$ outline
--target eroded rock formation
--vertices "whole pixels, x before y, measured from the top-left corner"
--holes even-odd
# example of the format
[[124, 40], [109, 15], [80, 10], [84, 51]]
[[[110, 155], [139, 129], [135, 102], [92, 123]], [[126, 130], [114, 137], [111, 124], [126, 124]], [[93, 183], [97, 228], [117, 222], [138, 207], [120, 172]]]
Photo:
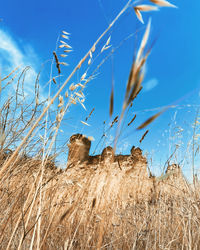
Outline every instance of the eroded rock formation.
[[168, 194], [169, 196], [173, 194], [178, 196], [185, 193], [184, 192], [188, 189], [188, 184], [182, 172], [181, 167], [177, 164], [170, 164], [172, 165], [168, 165], [167, 170], [166, 168], [165, 174], [160, 177], [158, 177], [159, 183], [159, 188], [162, 193], [163, 191], [165, 195]]
[[91, 146], [91, 142], [88, 138], [81, 134], [75, 134], [70, 137], [70, 142], [68, 145], [69, 149], [68, 158], [68, 164], [74, 164], [81, 163], [88, 160], [89, 156], [89, 151]]
[[101, 159], [105, 164], [108, 163], [112, 163], [114, 162], [115, 154], [114, 156], [114, 151], [112, 147], [109, 146], [107, 147], [103, 150], [101, 155]]
[[[120, 199], [127, 202], [132, 199], [136, 201], [144, 201], [153, 202], [163, 195], [168, 195], [175, 194], [178, 196], [182, 191], [185, 184], [185, 180], [182, 174], [181, 168], [175, 164], [170, 165], [162, 177], [157, 177], [149, 176], [147, 169], [147, 161], [146, 157], [142, 155], [142, 151], [140, 148], [132, 147], [129, 155], [115, 155], [112, 147], [105, 147], [100, 155], [90, 156], [89, 154], [91, 142], [88, 138], [80, 134], [75, 134], [70, 139], [68, 161], [67, 168], [65, 172], [68, 177], [72, 179], [72, 183], [79, 183], [80, 187], [86, 185], [90, 194], [90, 197], [95, 197], [98, 206], [105, 206], [103, 201], [112, 203], [117, 197], [121, 197]], [[107, 197], [100, 198], [105, 190], [108, 190]]]
[[130, 155], [115, 155], [114, 152], [113, 148], [109, 146], [103, 149], [101, 155], [90, 156], [89, 153], [91, 145], [91, 141], [88, 138], [81, 134], [75, 134], [70, 137], [70, 142], [68, 145], [69, 149], [68, 158], [68, 167], [70, 167], [74, 166], [78, 164], [92, 165], [103, 164], [111, 164], [118, 165], [118, 167], [132, 167], [139, 162], [143, 164], [144, 165], [144, 169], [146, 169], [147, 160], [146, 159], [142, 154], [142, 150], [139, 148], [135, 148], [134, 145], [131, 149]]

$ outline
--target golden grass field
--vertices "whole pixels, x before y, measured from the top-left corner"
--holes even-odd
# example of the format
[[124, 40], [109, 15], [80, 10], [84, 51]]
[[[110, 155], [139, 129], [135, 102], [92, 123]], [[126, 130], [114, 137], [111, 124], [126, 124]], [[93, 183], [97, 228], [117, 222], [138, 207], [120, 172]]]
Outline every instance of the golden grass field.
[[[1, 78], [1, 92], [5, 91], [12, 83], [16, 86], [13, 98], [4, 99], [0, 109], [0, 133], [0, 249], [126, 249], [187, 249], [196, 250], [200, 249], [200, 186], [198, 178], [193, 174], [193, 183], [186, 180], [179, 165], [175, 164], [169, 164], [161, 176], [153, 176], [149, 169], [147, 160], [140, 149], [131, 148], [130, 155], [115, 155], [117, 144], [120, 138], [124, 117], [142, 88], [142, 84], [144, 76], [144, 66], [152, 49], [146, 49], [151, 27], [151, 21], [146, 25], [140, 45], [132, 64], [126, 87], [124, 100], [121, 113], [113, 119], [110, 127], [116, 126], [116, 134], [113, 144], [113, 148], [107, 147], [98, 155], [90, 157], [89, 152], [92, 137], [86, 138], [80, 135], [74, 139], [68, 138], [68, 161], [63, 169], [58, 168], [57, 159], [60, 151], [53, 151], [62, 121], [67, 114], [70, 106], [81, 104], [81, 108], [85, 108], [85, 88], [87, 84], [93, 77], [84, 72], [76, 84], [71, 84], [70, 80], [79, 69], [85, 64], [90, 65], [98, 50], [100, 54], [110, 49], [110, 37], [106, 38], [104, 46], [99, 50], [98, 45], [111, 29], [122, 14], [126, 12], [133, 1], [129, 0], [121, 11], [78, 63], [54, 95], [50, 94], [47, 100], [40, 102], [39, 97], [39, 80], [35, 81], [34, 98], [28, 101], [24, 91], [24, 83], [28, 67], [24, 69], [16, 68], [8, 75]], [[61, 65], [65, 66], [65, 62], [59, 61], [71, 51], [71, 46], [66, 42], [69, 32], [63, 31], [58, 45], [59, 49], [65, 49], [60, 58], [54, 50], [52, 62], [59, 73], [49, 81], [56, 84], [61, 72]], [[159, 7], [176, 7], [165, 0], [150, 0], [151, 5], [135, 5], [134, 10], [137, 18], [143, 23], [142, 12], [155, 10]], [[166, 110], [165, 108], [147, 119], [136, 129], [140, 130], [145, 128]], [[109, 109], [111, 118], [113, 114], [114, 92], [114, 86], [111, 92]], [[149, 130], [145, 131], [140, 141], [144, 140]], [[82, 124], [88, 126], [87, 121], [93, 110]], [[134, 116], [127, 126], [134, 122]], [[95, 67], [100, 68], [101, 63]]]
[[[1, 203], [0, 211], [1, 217], [0, 231], [1, 249], [18, 249], [40, 248], [45, 249], [172, 249], [199, 249], [199, 187], [197, 182], [195, 186], [188, 184], [178, 167], [161, 177], [148, 177], [145, 161], [139, 159], [132, 167], [122, 164], [120, 170], [117, 164], [90, 164], [84, 163], [78, 164], [67, 170], [60, 170], [49, 160], [44, 166], [40, 160], [23, 157], [16, 162], [8, 176], [3, 178], [0, 191]], [[7, 157], [3, 155], [2, 162]]]

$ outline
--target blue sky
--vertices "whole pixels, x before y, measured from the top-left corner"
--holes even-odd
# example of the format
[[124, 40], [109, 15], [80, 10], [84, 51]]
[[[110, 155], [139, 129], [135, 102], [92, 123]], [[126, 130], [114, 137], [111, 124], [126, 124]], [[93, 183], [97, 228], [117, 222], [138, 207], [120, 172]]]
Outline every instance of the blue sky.
[[[170, 2], [177, 5], [179, 9], [169, 8], [162, 8], [158, 11], [143, 14], [145, 24], [141, 24], [134, 14], [133, 9], [129, 9], [120, 19], [111, 31], [100, 43], [99, 47], [102, 47], [110, 35], [113, 48], [123, 43], [116, 51], [113, 57], [108, 59], [98, 72], [98, 76], [88, 84], [85, 90], [86, 102], [85, 100], [86, 111], [79, 105], [72, 107], [66, 115], [67, 120], [62, 127], [63, 133], [60, 137], [68, 138], [71, 134], [80, 132], [94, 137], [93, 150], [98, 142], [103, 132], [103, 120], [109, 125], [109, 102], [112, 79], [114, 77], [114, 111], [113, 118], [120, 114], [126, 85], [134, 52], [138, 47], [149, 18], [152, 17], [152, 24], [149, 42], [149, 46], [156, 40], [151, 54], [147, 61], [145, 78], [143, 84], [143, 90], [134, 103], [132, 108], [126, 118], [125, 126], [136, 113], [137, 118], [134, 124], [125, 130], [118, 146], [118, 152], [128, 153], [133, 144], [140, 147], [150, 154], [158, 165], [163, 163], [173, 150], [175, 143], [170, 136], [177, 124], [184, 129], [180, 154], [185, 155], [185, 148], [191, 137], [191, 127], [199, 101], [200, 83], [199, 59], [200, 55], [199, 12], [200, 3], [196, 0], [193, 4], [187, 1], [174, 0]], [[19, 64], [23, 66], [31, 65], [33, 70], [27, 81], [27, 93], [31, 95], [33, 80], [36, 74], [41, 68], [42, 63], [46, 62], [40, 83], [41, 95], [45, 97], [47, 93], [46, 83], [49, 79], [50, 69], [50, 64], [48, 60], [52, 59], [52, 53], [56, 48], [56, 43], [61, 31], [65, 30], [71, 34], [69, 44], [74, 48], [65, 61], [70, 64], [67, 68], [63, 68], [61, 82], [63, 82], [76, 64], [80, 60], [125, 4], [127, 0], [102, 0], [66, 1], [62, 0], [56, 1], [37, 0], [21, 1], [8, 0], [1, 3], [0, 42], [0, 62], [2, 75]], [[139, 140], [145, 131], [136, 132], [135, 128], [146, 119], [160, 110], [159, 108], [171, 104], [177, 106], [168, 110], [149, 126], [149, 133], [140, 146]], [[80, 123], [88, 114], [95, 107], [94, 115], [87, 122], [92, 126], [88, 127]], [[115, 134], [114, 129], [107, 139], [107, 143], [111, 142]], [[74, 81], [83, 73], [85, 68], [82, 70], [75, 75]], [[100, 58], [99, 62], [110, 52], [106, 51]], [[130, 34], [135, 34], [128, 40], [124, 41]], [[139, 1], [144, 4], [150, 1]], [[173, 119], [176, 114], [176, 125]], [[102, 151], [100, 146], [97, 153]], [[56, 75], [56, 69], [52, 72]], [[57, 54], [61, 53], [57, 49]], [[51, 91], [56, 92], [56, 88]]]

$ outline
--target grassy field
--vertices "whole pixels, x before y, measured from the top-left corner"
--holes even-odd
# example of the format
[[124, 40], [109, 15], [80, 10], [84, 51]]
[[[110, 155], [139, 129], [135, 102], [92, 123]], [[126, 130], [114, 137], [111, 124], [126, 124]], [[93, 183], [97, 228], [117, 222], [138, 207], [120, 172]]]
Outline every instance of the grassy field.
[[[120, 169], [114, 165], [95, 165], [79, 164], [68, 170], [58, 169], [50, 159], [46, 162], [23, 156], [17, 160], [7, 173], [2, 176], [0, 195], [1, 199], [1, 225], [1, 249], [27, 249], [31, 248], [36, 249], [127, 249], [199, 249], [199, 193], [199, 185], [197, 181], [195, 185], [188, 184], [184, 177], [178, 172], [170, 172], [161, 177], [147, 177], [142, 170], [143, 166], [140, 162], [134, 165], [132, 171], [127, 171], [127, 166]], [[137, 176], [135, 171], [136, 165], [139, 170]], [[4, 155], [1, 160], [4, 161], [8, 155]]]
[[[150, 171], [145, 157], [139, 156], [134, 163], [112, 162], [101, 161], [91, 164], [87, 162], [77, 162], [73, 165], [64, 169], [58, 168], [58, 161], [63, 145], [58, 145], [57, 138], [61, 125], [68, 113], [70, 107], [77, 104], [85, 108], [85, 88], [106, 59], [106, 56], [100, 64], [96, 65], [90, 76], [85, 70], [78, 82], [71, 84], [71, 79], [78, 70], [85, 65], [90, 66], [95, 58], [110, 48], [110, 36], [106, 36], [121, 16], [134, 4], [129, 0], [121, 11], [80, 60], [54, 95], [49, 94], [47, 100], [40, 101], [39, 73], [35, 82], [33, 98], [28, 97], [24, 90], [25, 79], [29, 68], [16, 68], [6, 76], [2, 77], [0, 83], [2, 98], [0, 110], [0, 249], [165, 249], [200, 249], [200, 187], [198, 179], [193, 172], [193, 182], [186, 180], [179, 165], [168, 165], [168, 169], [160, 176], [153, 176]], [[113, 119], [110, 128], [116, 125], [116, 135], [113, 142], [113, 149], [115, 153], [122, 131], [124, 118], [141, 90], [145, 72], [144, 67], [149, 56], [152, 48], [147, 46], [151, 27], [151, 20], [148, 21], [140, 45], [135, 55], [129, 74], [121, 113]], [[69, 33], [62, 30], [57, 46], [64, 51], [59, 57], [57, 51], [53, 52], [52, 66], [57, 70], [57, 74], [50, 79], [49, 84], [59, 82], [61, 67], [67, 64], [62, 61], [72, 49], [68, 43]], [[142, 13], [155, 10], [159, 7], [176, 7], [165, 0], [151, 0], [151, 5], [134, 5], [134, 11], [139, 21], [143, 22]], [[136, 130], [146, 129], [140, 141], [142, 142], [148, 133], [148, 125], [165, 112], [167, 107], [148, 118]], [[109, 113], [112, 118], [114, 101], [114, 85], [110, 95]], [[12, 83], [16, 87], [12, 97], [6, 98], [6, 92]], [[88, 127], [88, 119], [92, 116], [93, 109], [82, 123]], [[103, 47], [99, 50], [98, 43], [106, 38]], [[134, 122], [134, 116], [127, 126]], [[112, 56], [114, 49], [107, 56]], [[70, 142], [68, 137], [65, 145]], [[196, 153], [193, 148], [194, 158]]]

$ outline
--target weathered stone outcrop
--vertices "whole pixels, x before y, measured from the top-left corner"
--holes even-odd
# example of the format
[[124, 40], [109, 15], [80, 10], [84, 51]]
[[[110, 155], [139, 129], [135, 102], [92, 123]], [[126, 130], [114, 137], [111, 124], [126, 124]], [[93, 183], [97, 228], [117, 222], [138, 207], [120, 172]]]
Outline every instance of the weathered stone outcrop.
[[149, 176], [147, 169], [147, 161], [146, 157], [142, 155], [142, 151], [140, 148], [132, 147], [129, 155], [115, 155], [113, 148], [109, 146], [103, 149], [102, 153], [100, 155], [90, 156], [89, 154], [91, 142], [88, 138], [80, 134], [75, 134], [70, 139], [68, 161], [66, 174], [74, 178], [74, 182], [79, 182], [81, 186], [85, 185], [84, 183], [88, 182], [89, 178], [91, 183], [89, 189], [91, 193], [91, 198], [95, 193], [97, 197], [106, 189], [110, 190], [109, 196], [104, 200], [115, 200], [119, 193], [122, 201], [127, 201], [133, 199], [137, 201], [145, 201], [152, 202], [156, 200], [161, 196], [166, 196], [173, 194], [179, 195], [182, 191], [185, 184], [185, 180], [182, 174], [181, 168], [175, 164], [170, 165], [161, 177], [155, 177]]
[[81, 134], [75, 134], [70, 137], [70, 142], [68, 145], [69, 149], [68, 158], [68, 165], [71, 164], [75, 164], [83, 162], [88, 160], [89, 158], [89, 151], [91, 146], [91, 142], [88, 138]]
[[184, 176], [183, 175], [181, 168], [178, 164], [170, 164], [172, 165], [168, 165], [168, 166], [164, 174], [164, 175], [161, 176], [157, 178], [159, 182], [158, 181], [158, 185], [160, 192], [160, 193], [164, 193], [165, 196], [166, 194], [169, 196], [174, 195], [179, 196], [184, 194], [188, 189], [188, 184]]
[[103, 150], [101, 155], [101, 159], [105, 164], [108, 163], [112, 163], [114, 162], [115, 154], [114, 156], [114, 151], [112, 147], [109, 146], [107, 147]]
[[131, 168], [139, 162], [143, 164], [144, 166], [145, 172], [146, 170], [146, 166], [147, 162], [146, 158], [142, 155], [142, 150], [139, 148], [132, 147], [130, 155], [115, 155], [114, 152], [113, 147], [109, 146], [103, 149], [101, 155], [90, 156], [89, 153], [91, 145], [91, 141], [88, 138], [81, 134], [75, 134], [70, 137], [70, 142], [68, 145], [69, 149], [68, 158], [68, 166], [72, 167], [78, 164], [92, 165], [103, 164], [118, 164], [118, 167], [127, 167], [127, 168], [131, 167]]

